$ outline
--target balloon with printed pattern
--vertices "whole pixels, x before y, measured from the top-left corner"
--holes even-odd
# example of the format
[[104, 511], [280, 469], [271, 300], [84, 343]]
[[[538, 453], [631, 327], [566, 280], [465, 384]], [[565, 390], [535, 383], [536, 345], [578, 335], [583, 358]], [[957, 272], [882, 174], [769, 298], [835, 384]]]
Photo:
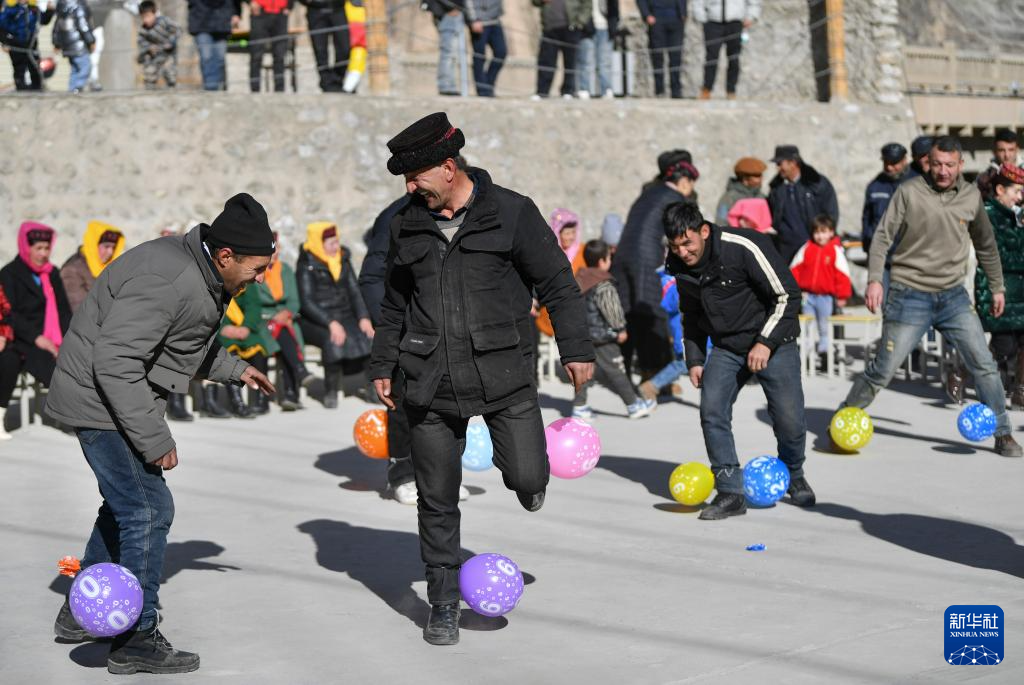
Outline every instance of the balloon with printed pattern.
[[462, 564], [459, 575], [459, 585], [462, 598], [475, 612], [485, 616], [494, 617], [503, 615], [513, 610], [522, 596], [524, 588], [524, 577], [517, 565], [509, 558], [495, 553], [477, 554]]
[[854, 452], [867, 446], [873, 434], [873, 424], [870, 417], [863, 409], [856, 407], [844, 407], [836, 412], [832, 417], [829, 428], [829, 433], [834, 443], [842, 450], [848, 452]]
[[113, 563], [105, 562], [90, 566], [76, 575], [68, 599], [72, 615], [81, 628], [95, 637], [111, 637], [123, 633], [137, 623], [143, 607], [143, 592], [137, 577], [123, 566]]
[[772, 456], [759, 456], [749, 461], [743, 468], [743, 483], [744, 493], [748, 501], [755, 506], [770, 506], [783, 497], [787, 492], [790, 482], [790, 474], [787, 466], [776, 457]]
[[670, 476], [669, 485], [671, 495], [679, 503], [689, 506], [697, 506], [706, 500], [714, 488], [715, 482], [714, 476], [710, 468], [705, 464], [697, 462], [691, 462], [682, 464], [675, 468]]
[[559, 478], [572, 479], [581, 477], [591, 472], [597, 465], [601, 451], [601, 442], [595, 429], [583, 420], [572, 418], [562, 418], [554, 421], [545, 428], [545, 435], [551, 475]]
[[982, 403], [972, 403], [963, 409], [960, 413], [957, 420], [957, 427], [962, 436], [971, 441], [978, 442], [986, 440], [994, 435], [997, 426], [997, 422], [994, 412], [986, 405]]
[[357, 447], [365, 456], [375, 459], [387, 459], [389, 455], [388, 449], [387, 432], [388, 415], [386, 410], [377, 408], [368, 410], [358, 417], [354, 425], [353, 434], [354, 441]]

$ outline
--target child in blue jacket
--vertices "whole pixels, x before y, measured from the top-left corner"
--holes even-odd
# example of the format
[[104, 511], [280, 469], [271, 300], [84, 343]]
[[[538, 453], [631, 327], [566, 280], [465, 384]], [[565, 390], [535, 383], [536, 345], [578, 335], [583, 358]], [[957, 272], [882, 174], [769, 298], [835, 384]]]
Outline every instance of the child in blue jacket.
[[11, 60], [16, 90], [42, 90], [42, 73], [39, 66], [40, 58], [37, 39], [39, 25], [48, 23], [53, 13], [52, 7], [41, 13], [36, 0], [4, 0], [0, 10], [0, 41], [7, 50]]
[[663, 268], [658, 270], [662, 289], [662, 295], [661, 306], [668, 316], [668, 325], [673, 338], [674, 359], [649, 380], [641, 384], [639, 388], [641, 394], [645, 399], [654, 400], [662, 389], [672, 384], [679, 378], [688, 373], [684, 358], [681, 317], [679, 305], [679, 296], [675, 277], [666, 273]]

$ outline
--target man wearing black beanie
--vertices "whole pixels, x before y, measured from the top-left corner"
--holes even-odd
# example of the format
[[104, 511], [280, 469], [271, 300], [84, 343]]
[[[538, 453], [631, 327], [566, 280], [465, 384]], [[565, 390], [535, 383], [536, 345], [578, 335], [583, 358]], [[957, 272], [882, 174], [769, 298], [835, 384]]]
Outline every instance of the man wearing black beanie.
[[[185, 392], [192, 377], [202, 377], [222, 383], [244, 384], [268, 394], [275, 390], [264, 374], [220, 348], [216, 335], [229, 300], [251, 282], [261, 282], [275, 246], [265, 210], [250, 195], [240, 194], [230, 199], [212, 225], [200, 224], [183, 236], [161, 237], [128, 251], [104, 270], [80, 306], [63, 341], [45, 411], [63, 424], [74, 427], [88, 464], [96, 477], [103, 500], [81, 563], [82, 568], [111, 560], [126, 567], [137, 577], [143, 589], [143, 605], [136, 624], [112, 641], [107, 664], [110, 673], [184, 673], [199, 668], [199, 655], [173, 649], [157, 628], [158, 595], [167, 537], [174, 514], [173, 500], [163, 475], [178, 464], [176, 445], [163, 416], [168, 394]], [[66, 599], [55, 622], [55, 634], [65, 640], [84, 641], [88, 634], [75, 622]]]
[[[494, 443], [494, 462], [524, 508], [533, 513], [542, 507], [549, 473], [545, 438], [535, 383], [530, 314], [533, 288], [550, 313], [563, 364], [577, 391], [593, 375], [594, 350], [589, 337], [584, 304], [569, 263], [532, 200], [494, 184], [485, 170], [457, 168], [456, 158], [466, 139], [442, 112], [421, 119], [389, 141], [389, 172], [404, 176], [411, 199], [393, 217], [384, 295], [369, 370], [381, 401], [392, 411], [402, 401], [408, 415], [418, 495], [419, 534], [431, 609], [423, 639], [438, 646], [458, 643], [459, 604], [461, 460], [469, 416], [482, 415]], [[392, 388], [392, 379], [399, 368], [406, 382], [402, 398]]]

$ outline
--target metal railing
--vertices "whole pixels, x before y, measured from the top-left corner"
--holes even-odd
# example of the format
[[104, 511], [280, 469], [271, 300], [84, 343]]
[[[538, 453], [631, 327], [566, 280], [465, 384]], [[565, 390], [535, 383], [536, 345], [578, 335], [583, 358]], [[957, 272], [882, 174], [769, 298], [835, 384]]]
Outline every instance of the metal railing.
[[999, 54], [991, 52], [960, 50], [952, 43], [947, 42], [940, 47], [906, 46], [904, 50], [904, 65], [908, 92], [915, 94], [936, 94], [999, 97], [1018, 97], [1024, 89], [1024, 54]]

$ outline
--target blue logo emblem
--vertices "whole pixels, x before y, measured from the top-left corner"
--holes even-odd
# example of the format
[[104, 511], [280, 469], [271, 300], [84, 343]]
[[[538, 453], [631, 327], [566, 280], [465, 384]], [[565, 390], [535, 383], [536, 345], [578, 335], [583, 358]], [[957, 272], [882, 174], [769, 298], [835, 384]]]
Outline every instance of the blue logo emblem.
[[952, 605], [945, 610], [944, 623], [944, 658], [949, 665], [999, 665], [1004, 658], [1004, 614], [1002, 609], [995, 605]]

